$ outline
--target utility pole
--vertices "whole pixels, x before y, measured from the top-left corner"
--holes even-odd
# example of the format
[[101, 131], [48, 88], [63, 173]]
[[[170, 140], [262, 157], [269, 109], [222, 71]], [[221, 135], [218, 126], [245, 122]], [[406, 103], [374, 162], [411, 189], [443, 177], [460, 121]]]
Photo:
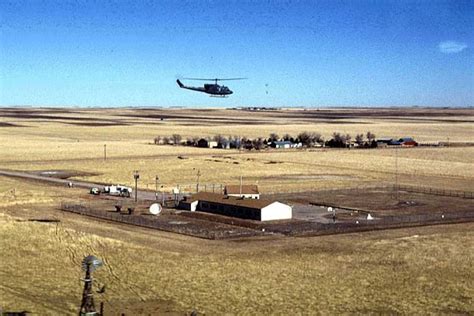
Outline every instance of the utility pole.
[[162, 200], [162, 205], [164, 208], [165, 202], [165, 195], [164, 190], [161, 190]]
[[135, 202], [137, 202], [137, 183], [139, 178], [139, 174], [138, 170], [135, 170], [133, 176], [134, 176], [135, 184]]
[[396, 152], [395, 159], [395, 169], [396, 167], [395, 174], [395, 191], [396, 189], [395, 195], [396, 193], [396, 198], [397, 202], [399, 201], [399, 197], [398, 178], [398, 148], [399, 147], [395, 148], [395, 154]]
[[198, 169], [197, 176], [197, 180], [196, 191], [198, 194], [199, 190], [199, 185], [200, 175], [201, 177], [200, 169]]
[[107, 158], [106, 149], [106, 144], [104, 144], [104, 162]]
[[242, 197], [242, 184], [243, 180], [242, 179], [242, 174], [240, 177], [240, 185], [239, 196]]
[[155, 197], [157, 201], [158, 199], [158, 186], [159, 178], [157, 174], [155, 177]]

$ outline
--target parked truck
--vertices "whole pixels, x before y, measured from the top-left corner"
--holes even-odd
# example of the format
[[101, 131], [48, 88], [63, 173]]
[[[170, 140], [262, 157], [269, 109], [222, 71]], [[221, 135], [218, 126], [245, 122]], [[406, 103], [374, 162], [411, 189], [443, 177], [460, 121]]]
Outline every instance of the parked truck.
[[110, 195], [115, 196], [130, 197], [132, 193], [132, 189], [129, 187], [124, 186], [120, 185], [111, 185], [109, 186], [105, 186], [103, 192]]

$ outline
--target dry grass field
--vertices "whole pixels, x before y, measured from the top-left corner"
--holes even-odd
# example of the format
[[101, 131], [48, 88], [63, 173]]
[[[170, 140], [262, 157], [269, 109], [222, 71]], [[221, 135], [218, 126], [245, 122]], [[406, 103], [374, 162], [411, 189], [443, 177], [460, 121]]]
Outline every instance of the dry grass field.
[[[106, 294], [96, 296], [96, 301], [105, 301], [105, 309], [112, 315], [126, 310], [128, 315], [147, 314], [182, 315], [194, 310], [206, 315], [227, 314], [339, 314], [343, 313], [402, 314], [473, 314], [474, 286], [472, 278], [473, 249], [472, 224], [449, 225], [308, 238], [277, 237], [228, 241], [211, 241], [98, 221], [55, 210], [58, 200], [68, 199], [70, 189], [44, 187], [2, 177], [0, 184], [2, 198], [0, 221], [0, 247], [2, 254], [0, 265], [0, 304], [4, 310], [28, 310], [40, 315], [72, 315], [77, 313], [81, 295], [80, 262], [84, 256], [92, 253], [104, 260], [105, 266], [95, 273], [96, 281], [107, 286]], [[26, 218], [58, 218], [61, 223], [26, 222]]]
[[[193, 310], [209, 315], [230, 314], [474, 314], [473, 251], [474, 247], [473, 224], [460, 224], [319, 237], [292, 238], [279, 236], [240, 240], [212, 241], [93, 220], [57, 210], [60, 201], [77, 200], [74, 194], [82, 191], [0, 177], [0, 306], [5, 310], [28, 310], [40, 315], [76, 314], [80, 303], [81, 287], [80, 262], [85, 255], [93, 254], [103, 259], [106, 265], [95, 274], [98, 283], [107, 285], [107, 292], [95, 299], [106, 301], [105, 307], [110, 313], [183, 315]], [[412, 136], [423, 142], [474, 142], [474, 110], [467, 109], [339, 109], [251, 112], [234, 110], [104, 109], [36, 109], [2, 108], [0, 112], [0, 168], [16, 170], [71, 170], [91, 172], [96, 175], [77, 177], [91, 181], [131, 184], [133, 170], [140, 170], [140, 187], [154, 189], [156, 174], [167, 191], [177, 185], [195, 185], [197, 170], [201, 171], [201, 183], [236, 183], [242, 174], [245, 183], [258, 183], [263, 193], [304, 191], [394, 184], [398, 156], [398, 183], [449, 189], [472, 191], [474, 180], [474, 147], [424, 147], [408, 149], [346, 150], [311, 149], [288, 151], [266, 150], [255, 152], [152, 145], [153, 137], [180, 133], [183, 137], [216, 135], [267, 136], [270, 132], [297, 134], [303, 130], [318, 132], [328, 139], [333, 132], [356, 134], [370, 131], [379, 136], [399, 137]], [[61, 223], [43, 223], [25, 220], [34, 218], [57, 218]], [[107, 144], [107, 161], [103, 159], [104, 144]]]
[[[167, 191], [178, 184], [195, 187], [197, 170], [201, 170], [201, 183], [235, 183], [241, 174], [247, 183], [258, 183], [263, 192], [289, 192], [355, 186], [390, 184], [395, 182], [396, 158], [398, 154], [399, 183], [441, 187], [445, 187], [448, 182], [451, 189], [468, 190], [474, 178], [474, 147], [419, 148], [398, 150], [333, 150], [318, 149], [282, 151], [268, 150], [257, 152], [193, 148], [180, 146], [157, 146], [151, 144], [156, 135], [167, 136], [177, 133], [185, 137], [214, 135], [267, 136], [272, 132], [296, 135], [302, 131], [320, 132], [327, 140], [335, 132], [355, 134], [371, 131], [377, 135], [394, 137], [411, 136], [422, 142], [474, 142], [474, 111], [469, 109], [447, 110], [348, 109], [309, 111], [300, 110], [256, 112], [225, 110], [104, 109], [100, 110], [78, 109], [1, 109], [0, 114], [0, 142], [0, 165], [7, 169], [30, 170], [61, 169], [94, 172], [98, 175], [85, 177], [86, 180], [114, 183], [133, 184], [132, 170], [139, 170], [141, 174], [140, 188], [154, 188], [155, 176], [159, 175], [161, 183]], [[107, 161], [104, 161], [104, 144], [107, 145]], [[179, 155], [189, 159], [178, 159]]]

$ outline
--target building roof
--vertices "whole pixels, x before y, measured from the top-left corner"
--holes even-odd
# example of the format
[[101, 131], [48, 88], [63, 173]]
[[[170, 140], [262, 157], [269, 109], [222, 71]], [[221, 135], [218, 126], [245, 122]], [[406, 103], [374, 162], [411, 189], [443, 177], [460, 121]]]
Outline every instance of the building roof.
[[409, 142], [409, 141], [413, 142], [415, 140], [411, 137], [403, 137], [399, 139], [399, 142]]
[[290, 141], [275, 141], [274, 144], [277, 145], [291, 145], [296, 144]]
[[[228, 194], [241, 194], [239, 193], [246, 194], [259, 194], [258, 187], [257, 185], [241, 185], [243, 186], [237, 185], [228, 185], [226, 186], [225, 187], [225, 193]], [[240, 192], [240, 187], [242, 187], [241, 191]]]
[[216, 193], [200, 192], [193, 195], [188, 201], [190, 203], [194, 201], [199, 201], [210, 202], [227, 205], [244, 207], [256, 209], [261, 209], [267, 206], [278, 201], [276, 201], [261, 199], [244, 199], [237, 197], [227, 196]]

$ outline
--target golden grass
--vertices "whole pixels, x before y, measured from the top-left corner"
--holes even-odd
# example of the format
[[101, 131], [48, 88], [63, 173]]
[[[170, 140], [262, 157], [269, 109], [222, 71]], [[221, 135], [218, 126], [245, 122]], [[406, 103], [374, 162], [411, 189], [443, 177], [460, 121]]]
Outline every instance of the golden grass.
[[[274, 238], [270, 240], [249, 240], [245, 242], [211, 241], [100, 222], [52, 210], [54, 203], [39, 203], [33, 198], [30, 205], [4, 206], [0, 207], [0, 247], [2, 254], [0, 265], [0, 305], [6, 310], [28, 310], [41, 315], [76, 314], [81, 299], [80, 262], [84, 255], [93, 254], [103, 259], [106, 265], [94, 274], [98, 283], [107, 285], [107, 293], [100, 298], [106, 301], [106, 311], [116, 301], [154, 301], [159, 299], [172, 301], [177, 310], [188, 311], [195, 309], [208, 315], [223, 314], [285, 314], [396, 313], [409, 314], [432, 313], [436, 314], [473, 313], [472, 263], [474, 259], [473, 253], [465, 250], [474, 248], [471, 224], [441, 226], [311, 238]], [[59, 225], [15, 221], [11, 214], [15, 214], [17, 208], [30, 217], [48, 214], [62, 219]], [[1, 190], [19, 186], [17, 199], [26, 201], [36, 185], [1, 179]], [[45, 197], [57, 201], [67, 194], [67, 189], [60, 188], [55, 192], [43, 188]]]
[[[122, 126], [93, 127], [66, 124], [71, 121], [53, 121], [47, 122], [22, 118], [0, 118], [26, 127], [0, 127], [0, 164], [3, 168], [25, 170], [65, 169], [96, 172], [101, 175], [83, 178], [92, 181], [133, 184], [132, 170], [139, 170], [141, 175], [140, 187], [154, 189], [155, 178], [158, 174], [166, 191], [177, 185], [195, 187], [197, 170], [201, 170], [201, 183], [236, 183], [241, 174], [247, 183], [258, 183], [263, 192], [296, 191], [395, 183], [395, 150], [359, 150], [265, 151], [261, 153], [193, 148], [178, 146], [157, 146], [150, 144], [156, 135], [182, 134], [184, 138], [197, 135], [202, 136], [220, 134], [225, 135], [266, 136], [271, 132], [296, 134], [304, 130], [321, 132], [327, 139], [335, 131], [354, 134], [370, 130], [379, 136], [412, 136], [421, 141], [453, 141], [474, 141], [472, 123], [449, 123], [454, 119], [469, 120], [473, 116], [445, 117], [436, 117], [440, 121], [435, 123], [423, 117], [416, 117], [414, 121], [391, 118], [371, 118], [355, 117], [351, 119], [335, 120], [338, 124], [317, 121], [310, 123], [306, 120], [284, 114], [253, 113], [225, 110], [167, 110], [162, 113], [174, 116], [196, 117], [197, 121], [189, 119], [169, 119], [163, 120], [129, 116], [143, 113], [137, 110], [125, 109], [110, 109], [106, 110], [77, 110], [73, 113], [61, 113], [53, 115], [78, 119], [111, 120], [132, 125]], [[461, 148], [420, 148], [399, 150], [398, 170], [400, 183], [444, 187], [448, 183], [452, 189], [469, 190], [468, 185], [474, 178], [473, 147]], [[228, 118], [237, 119], [258, 120], [266, 122], [258, 125], [246, 125], [224, 122]], [[104, 144], [107, 144], [107, 161], [103, 162]], [[188, 160], [179, 160], [176, 156], [187, 156]], [[215, 155], [226, 156], [231, 158], [213, 157]], [[218, 120], [207, 121], [210, 117]]]

